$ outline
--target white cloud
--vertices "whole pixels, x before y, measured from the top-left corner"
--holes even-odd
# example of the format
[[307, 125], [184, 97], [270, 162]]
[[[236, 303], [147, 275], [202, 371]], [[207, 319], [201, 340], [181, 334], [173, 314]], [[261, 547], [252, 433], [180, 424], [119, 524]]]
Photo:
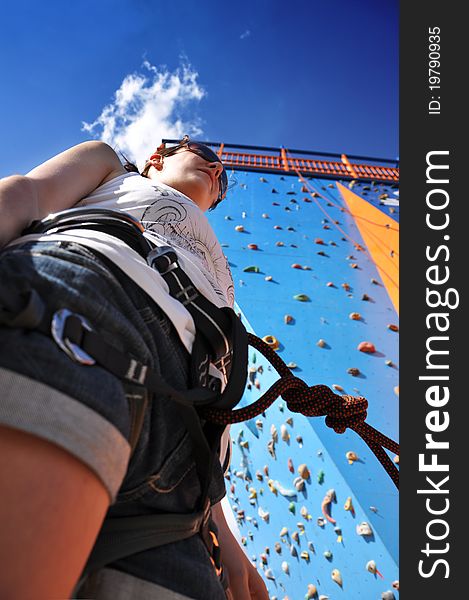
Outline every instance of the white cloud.
[[250, 30], [246, 30], [245, 32], [241, 34], [240, 39], [242, 39], [242, 40], [250, 36], [251, 35], [251, 31]]
[[138, 167], [142, 167], [147, 157], [159, 144], [162, 138], [180, 138], [186, 133], [192, 136], [198, 136], [203, 132], [200, 118], [194, 115], [194, 107], [207, 93], [198, 82], [198, 74], [186, 61], [172, 73], [165, 67], [156, 67], [145, 61], [141, 72], [127, 75], [119, 88], [115, 93], [113, 101], [102, 109], [101, 113], [92, 123], [82, 122], [82, 130], [91, 134], [94, 138], [102, 140], [137, 162]]

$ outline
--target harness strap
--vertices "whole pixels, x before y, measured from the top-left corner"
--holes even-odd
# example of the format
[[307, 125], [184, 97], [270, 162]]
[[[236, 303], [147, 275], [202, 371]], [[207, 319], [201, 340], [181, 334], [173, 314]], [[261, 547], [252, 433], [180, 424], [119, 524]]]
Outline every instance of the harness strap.
[[210, 539], [210, 544], [213, 544], [208, 528], [210, 517], [210, 503], [207, 497], [203, 510], [188, 514], [155, 514], [124, 517], [117, 517], [105, 520], [100, 531], [98, 538], [88, 559], [83, 575], [90, 573], [118, 560], [136, 553], [173, 542], [183, 540], [199, 533]]

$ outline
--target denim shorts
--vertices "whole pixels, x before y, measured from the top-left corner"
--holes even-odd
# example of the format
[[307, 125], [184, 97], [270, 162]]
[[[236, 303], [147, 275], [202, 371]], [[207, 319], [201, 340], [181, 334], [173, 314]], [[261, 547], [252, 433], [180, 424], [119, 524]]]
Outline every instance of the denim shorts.
[[[82, 461], [99, 476], [110, 495], [109, 516], [128, 516], [153, 513], [187, 513], [196, 510], [201, 491], [193, 457], [192, 443], [175, 407], [169, 399], [155, 395], [149, 397], [140, 438], [130, 461], [130, 428], [129, 395], [146, 395], [144, 388], [124, 386], [120, 380], [99, 366], [86, 366], [73, 361], [52, 338], [38, 331], [0, 326], [0, 423], [37, 435], [61, 446]], [[13, 245], [0, 253], [0, 305], [8, 305], [8, 293], [14, 290], [24, 293], [33, 288], [46, 303], [51, 313], [63, 307], [83, 316], [108, 343], [148, 365], [172, 386], [181, 390], [188, 389], [190, 377], [189, 365], [190, 357], [169, 318], [143, 291], [124, 275], [109, 269], [91, 250], [73, 242], [39, 241]], [[113, 563], [107, 571], [131, 575], [136, 581], [151, 582], [183, 596], [216, 600], [226, 598], [201, 537], [197, 536], [142, 552]], [[208, 493], [213, 505], [226, 494], [220, 461], [216, 461]]]

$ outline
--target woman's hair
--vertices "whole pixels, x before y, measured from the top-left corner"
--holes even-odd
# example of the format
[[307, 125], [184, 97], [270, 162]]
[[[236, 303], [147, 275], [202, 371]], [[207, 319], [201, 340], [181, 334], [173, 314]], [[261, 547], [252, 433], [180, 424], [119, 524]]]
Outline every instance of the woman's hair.
[[121, 151], [120, 153], [124, 161], [123, 164], [124, 169], [128, 172], [135, 172], [139, 174], [141, 174], [136, 165], [128, 160], [128, 159]]

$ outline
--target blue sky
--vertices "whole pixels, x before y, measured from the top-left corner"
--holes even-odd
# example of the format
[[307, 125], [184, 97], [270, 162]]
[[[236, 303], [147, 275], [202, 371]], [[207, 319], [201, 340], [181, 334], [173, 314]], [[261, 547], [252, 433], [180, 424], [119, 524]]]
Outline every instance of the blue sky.
[[162, 137], [173, 137], [185, 131], [200, 139], [230, 143], [296, 148], [393, 158], [398, 157], [398, 2], [394, 0], [372, 1], [262, 0], [210, 3], [192, 0], [78, 0], [71, 2], [20, 0], [3, 5], [0, 29], [0, 50], [2, 58], [2, 92], [0, 96], [0, 176], [25, 172], [52, 155], [85, 139], [102, 138], [142, 161], [149, 146], [157, 145]]

